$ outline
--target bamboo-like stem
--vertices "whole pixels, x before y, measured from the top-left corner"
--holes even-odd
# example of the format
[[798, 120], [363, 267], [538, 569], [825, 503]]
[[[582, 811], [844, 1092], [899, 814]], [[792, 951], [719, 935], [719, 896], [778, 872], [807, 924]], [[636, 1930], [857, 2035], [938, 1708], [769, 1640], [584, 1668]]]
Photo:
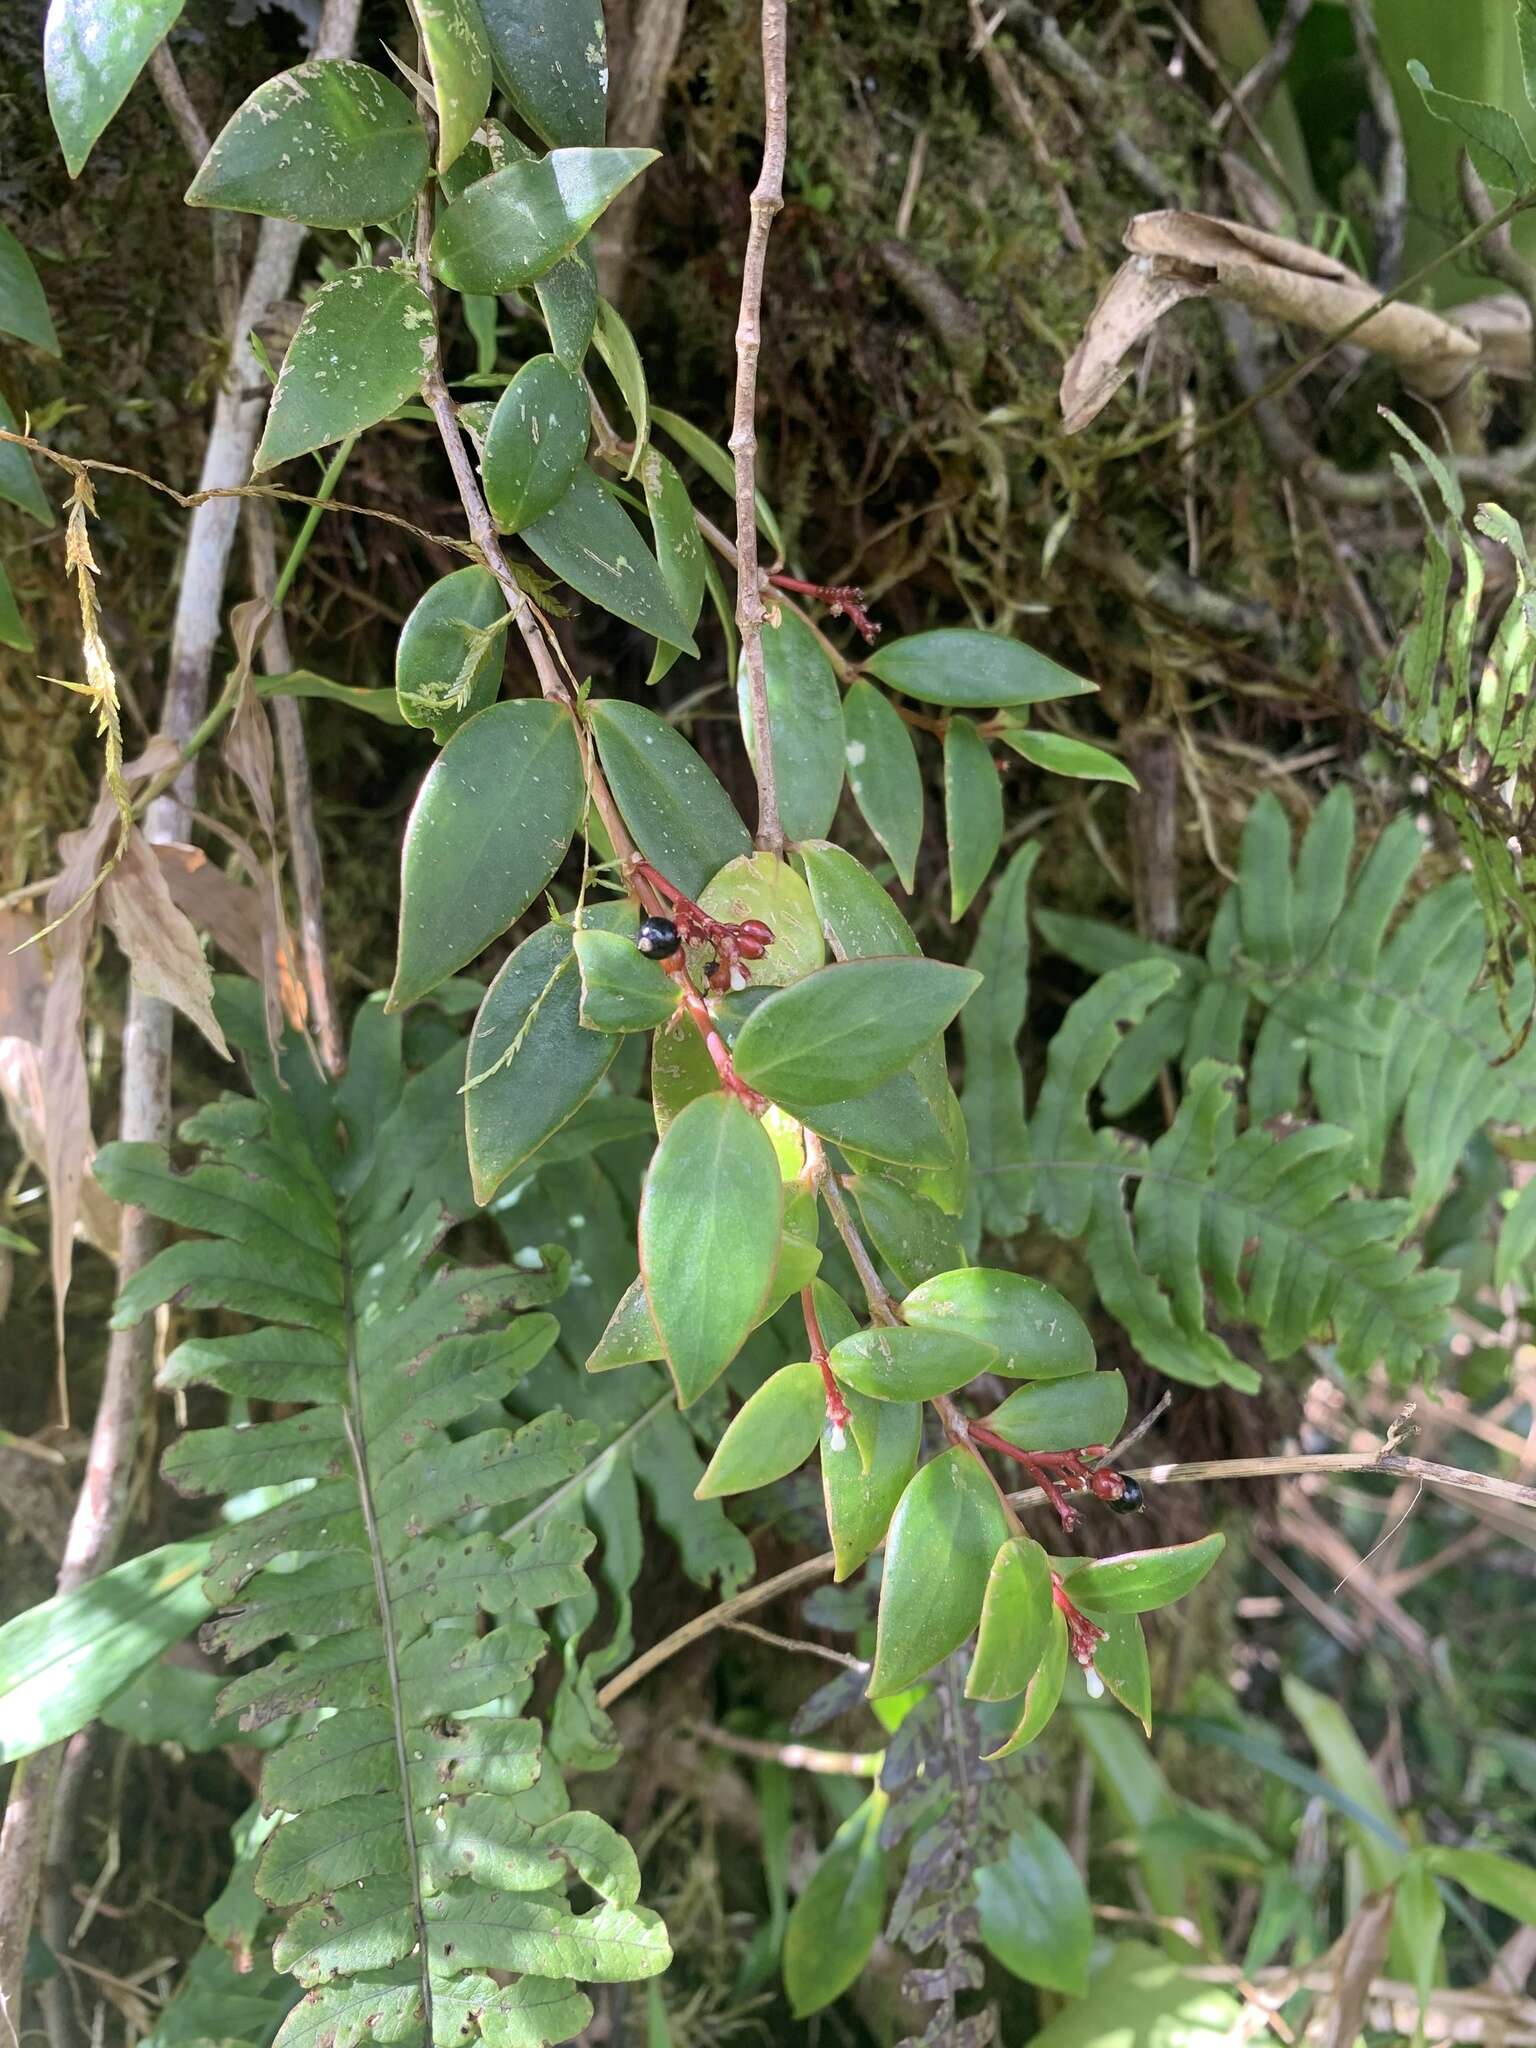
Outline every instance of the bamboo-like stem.
[[[1130, 1474], [1144, 1486], [1182, 1485], [1309, 1475], [1378, 1472], [1389, 1476], [1415, 1478], [1456, 1491], [1479, 1493], [1536, 1511], [1536, 1488], [1481, 1473], [1396, 1454], [1336, 1453], [1164, 1463], [1139, 1469]], [[785, 1570], [686, 1623], [624, 1668], [599, 1691], [598, 1704], [606, 1709], [659, 1666], [702, 1637], [782, 1595], [830, 1576], [836, 1562], [830, 1551]], [[1028, 1509], [1046, 1502], [1042, 1489], [1030, 1488], [1006, 1496], [1013, 1509]]]
[[801, 1743], [771, 1741], [743, 1736], [711, 1724], [693, 1723], [690, 1731], [704, 1741], [729, 1753], [753, 1760], [767, 1762], [816, 1774], [858, 1777], [874, 1779], [878, 1777], [884, 1760], [885, 1750], [836, 1752]]
[[783, 178], [787, 146], [787, 0], [762, 0], [761, 41], [765, 107], [763, 158], [750, 203], [750, 220], [735, 341], [737, 365], [733, 427], [729, 442], [734, 461], [736, 509], [737, 619], [747, 680], [759, 805], [757, 845], [776, 854], [783, 852], [784, 838], [778, 800], [762, 638], [765, 613], [759, 563], [756, 515], [756, 403], [764, 273], [771, 223], [783, 204]]

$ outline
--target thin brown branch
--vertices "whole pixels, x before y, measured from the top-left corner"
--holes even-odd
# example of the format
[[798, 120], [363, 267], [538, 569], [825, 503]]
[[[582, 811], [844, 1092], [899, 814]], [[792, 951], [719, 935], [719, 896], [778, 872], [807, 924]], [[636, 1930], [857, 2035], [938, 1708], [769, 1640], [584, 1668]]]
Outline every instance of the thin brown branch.
[[865, 1672], [870, 1668], [866, 1660], [828, 1646], [780, 1634], [746, 1621], [732, 1621], [723, 1624], [729, 1631], [747, 1636], [774, 1648], [794, 1654], [814, 1656], [851, 1670]]
[[884, 1750], [861, 1752], [835, 1752], [800, 1743], [770, 1741], [742, 1736], [712, 1724], [690, 1723], [691, 1732], [701, 1739], [734, 1755], [818, 1774], [870, 1778], [878, 1777], [884, 1758]]
[[756, 514], [756, 399], [764, 274], [770, 227], [783, 202], [783, 178], [787, 145], [787, 0], [762, 0], [761, 39], [765, 105], [764, 144], [760, 175], [750, 201], [750, 228], [744, 260], [736, 344], [737, 370], [733, 430], [728, 443], [734, 459], [738, 588], [736, 613], [747, 680], [759, 805], [757, 845], [776, 854], [782, 852], [784, 839], [777, 794], [762, 638], [765, 613], [759, 566]]
[[1392, 83], [1381, 52], [1373, 0], [1346, 0], [1375, 121], [1382, 137], [1381, 159], [1377, 173], [1375, 279], [1381, 289], [1389, 288], [1397, 275], [1403, 252], [1408, 201], [1407, 158], [1402, 124]]

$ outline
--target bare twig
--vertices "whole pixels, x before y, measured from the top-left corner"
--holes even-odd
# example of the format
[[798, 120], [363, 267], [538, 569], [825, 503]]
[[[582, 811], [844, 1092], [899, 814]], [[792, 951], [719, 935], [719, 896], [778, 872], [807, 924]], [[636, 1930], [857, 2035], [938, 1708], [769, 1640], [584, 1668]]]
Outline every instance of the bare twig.
[[746, 1621], [734, 1621], [724, 1624], [729, 1631], [747, 1636], [775, 1648], [797, 1654], [814, 1656], [854, 1671], [864, 1672], [870, 1668], [866, 1661], [851, 1654], [822, 1644], [783, 1635]]
[[759, 567], [756, 509], [756, 403], [763, 283], [771, 222], [780, 209], [787, 142], [787, 0], [762, 0], [761, 40], [765, 103], [764, 146], [759, 178], [750, 200], [750, 226], [744, 261], [736, 342], [737, 372], [733, 428], [729, 444], [734, 459], [736, 508], [737, 618], [747, 679], [759, 804], [757, 844], [774, 853], [782, 852], [784, 838], [778, 803], [762, 641], [765, 612]]
[[[1269, 49], [1233, 88], [1233, 103], [1245, 107], [1254, 121], [1260, 118], [1270, 95], [1280, 80], [1291, 58], [1299, 32], [1311, 10], [1313, 0], [1289, 0], [1271, 38]], [[1213, 116], [1213, 126], [1220, 130], [1228, 116], [1229, 108], [1222, 108]]]
[[1391, 286], [1398, 272], [1403, 250], [1408, 196], [1407, 159], [1402, 126], [1393, 89], [1383, 58], [1377, 33], [1373, 0], [1346, 0], [1375, 120], [1384, 139], [1377, 178], [1375, 280], [1383, 290]]
[[738, 1756], [817, 1774], [873, 1778], [878, 1777], [884, 1758], [884, 1750], [861, 1752], [836, 1752], [801, 1743], [781, 1742], [745, 1737], [711, 1724], [691, 1723], [691, 1731], [702, 1740]]

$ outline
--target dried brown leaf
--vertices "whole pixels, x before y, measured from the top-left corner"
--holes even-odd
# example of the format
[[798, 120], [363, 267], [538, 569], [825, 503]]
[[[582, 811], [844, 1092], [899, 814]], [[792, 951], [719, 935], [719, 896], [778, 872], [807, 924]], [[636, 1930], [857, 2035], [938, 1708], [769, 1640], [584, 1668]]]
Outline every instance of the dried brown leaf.
[[132, 979], [146, 994], [171, 1004], [192, 1022], [223, 1058], [231, 1057], [212, 1007], [212, 977], [191, 921], [172, 899], [162, 868], [141, 832], [133, 830], [103, 889], [103, 912], [129, 962]]
[[1386, 1957], [1395, 1904], [1395, 1891], [1388, 1889], [1370, 1896], [1364, 1901], [1335, 1948], [1333, 1991], [1320, 2038], [1323, 2048], [1352, 2048], [1360, 2035], [1373, 1982], [1381, 1970]]
[[262, 941], [262, 891], [238, 882], [213, 863], [203, 851], [179, 841], [157, 844], [153, 849], [174, 904], [251, 978], [260, 982], [265, 971]]

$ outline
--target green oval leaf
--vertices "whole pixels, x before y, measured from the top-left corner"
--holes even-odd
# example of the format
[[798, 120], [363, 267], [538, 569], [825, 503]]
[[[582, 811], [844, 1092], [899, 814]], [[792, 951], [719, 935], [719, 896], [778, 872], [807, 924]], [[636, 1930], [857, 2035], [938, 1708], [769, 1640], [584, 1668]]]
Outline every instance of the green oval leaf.
[[756, 1323], [768, 1294], [779, 1253], [782, 1188], [776, 1155], [765, 1131], [738, 1101], [721, 1093], [701, 1096], [676, 1117], [656, 1150], [645, 1178], [639, 1213], [639, 1252], [647, 1299], [683, 1406], [688, 1406], [724, 1371]]
[[678, 888], [696, 900], [711, 878], [729, 862], [752, 851], [750, 837], [721, 785], [692, 747], [669, 723], [644, 707], [618, 700], [604, 699], [591, 702], [588, 715], [604, 771], [622, 815], [642, 854]]
[[964, 1642], [978, 1622], [993, 1558], [1008, 1532], [1001, 1504], [988, 1475], [970, 1453], [955, 1447], [924, 1465], [907, 1487], [892, 1519], [882, 1576], [874, 1667], [867, 1693], [872, 1699], [903, 1691]]
[[943, 753], [946, 826], [952, 919], [959, 920], [986, 879], [1001, 845], [1004, 811], [1000, 780], [990, 751], [971, 721], [955, 717], [946, 728]]
[[1025, 1692], [1046, 1650], [1053, 1607], [1052, 1575], [1049, 1558], [1039, 1544], [1023, 1536], [1004, 1542], [993, 1559], [984, 1596], [977, 1643], [965, 1686], [966, 1697], [987, 1701], [1012, 1699]]
[[536, 281], [534, 288], [555, 356], [570, 369], [580, 369], [594, 335], [598, 296], [590, 261], [579, 248]]
[[98, 1709], [166, 1648], [192, 1631], [213, 1608], [202, 1584], [212, 1539], [200, 1537], [161, 1547], [118, 1566], [74, 1590], [26, 1610], [0, 1628], [0, 1763], [7, 1763], [67, 1737], [92, 1721]]
[[344, 59], [315, 59], [266, 81], [244, 102], [216, 138], [186, 195], [186, 203], [287, 219], [318, 227], [353, 228], [396, 220], [414, 201], [429, 172], [426, 135], [410, 101], [392, 82], [367, 65]]
[[[893, 1514], [917, 1468], [922, 1436], [922, 1404], [870, 1400], [854, 1391], [848, 1396], [854, 1422], [841, 1444], [835, 1444], [829, 1427], [821, 1433], [821, 1467], [824, 1503], [835, 1562], [835, 1579], [840, 1583], [856, 1571], [885, 1539]], [[822, 1297], [824, 1290], [818, 1288], [818, 1307], [825, 1336], [833, 1336]]]
[[795, 2019], [802, 2019], [834, 2002], [860, 1975], [884, 1924], [885, 1866], [879, 1832], [888, 1802], [886, 1794], [874, 1790], [840, 1827], [787, 1917], [783, 1949], [783, 1978]]
[[858, 1174], [850, 1187], [868, 1236], [902, 1288], [910, 1289], [937, 1273], [950, 1271], [965, 1258], [957, 1223], [934, 1202], [900, 1185], [895, 1179], [867, 1172]]
[[1076, 1310], [1056, 1290], [1036, 1278], [1004, 1270], [976, 1267], [941, 1274], [922, 1283], [905, 1298], [900, 1311], [908, 1323], [957, 1331], [997, 1347], [1001, 1355], [995, 1370], [1007, 1376], [1047, 1379], [1094, 1372], [1096, 1355], [1091, 1337]]
[[[844, 736], [840, 692], [830, 661], [808, 625], [794, 613], [783, 610], [778, 626], [764, 625], [762, 643], [769, 724], [783, 828], [789, 840], [820, 839], [830, 827], [837, 808], [844, 774]], [[740, 721], [748, 752], [755, 764], [755, 740], [745, 659], [738, 663], [737, 690]]]
[[820, 968], [825, 956], [819, 924], [806, 884], [791, 866], [764, 851], [741, 856], [722, 867], [698, 897], [699, 905], [718, 921], [736, 923], [755, 918], [771, 928], [775, 938], [761, 961], [744, 963], [752, 987], [784, 986]]
[[539, 137], [551, 145], [600, 144], [604, 137], [608, 78], [606, 40], [601, 0], [568, 0], [553, 6], [546, 0], [479, 0], [498, 78], [517, 111]]
[[496, 406], [486, 434], [481, 467], [487, 502], [500, 530], [513, 534], [548, 512], [563, 498], [584, 461], [590, 432], [590, 411], [586, 388], [579, 377], [552, 355], [541, 355], [526, 362], [508, 384]]
[[1003, 1859], [975, 1870], [980, 1939], [990, 1953], [1019, 1979], [1078, 1999], [1089, 1991], [1088, 1964], [1093, 1941], [1092, 1911], [1082, 1876], [1064, 1844], [1037, 1814], [1025, 1811], [1010, 1834]]
[[679, 984], [655, 961], [638, 952], [633, 936], [596, 928], [582, 928], [575, 933], [575, 949], [581, 977], [581, 1021], [589, 1030], [619, 1032], [655, 1029], [667, 1023], [678, 1011]]
[[842, 959], [919, 954], [921, 949], [905, 917], [884, 888], [862, 864], [843, 849], [824, 841], [803, 843], [795, 850], [830, 948]]
[[503, 668], [506, 642], [506, 601], [493, 575], [480, 566], [469, 566], [444, 576], [424, 593], [406, 621], [396, 649], [395, 690], [400, 712], [408, 726], [430, 729], [439, 745], [497, 697]]
[[1108, 781], [1139, 790], [1137, 778], [1117, 757], [1103, 749], [1071, 736], [1011, 726], [1000, 735], [1008, 745], [1023, 758], [1048, 772], [1072, 778]]
[[1226, 1537], [1218, 1531], [1186, 1544], [1149, 1549], [1094, 1561], [1072, 1575], [1071, 1594], [1073, 1601], [1091, 1614], [1138, 1614], [1166, 1606], [1188, 1594], [1206, 1576], [1224, 1547]]
[[460, 292], [496, 294], [536, 281], [572, 254], [609, 203], [659, 155], [652, 149], [556, 148], [545, 158], [514, 162], [474, 183], [442, 213], [432, 239], [430, 257], [433, 273], [446, 285]]
[[751, 1086], [789, 1106], [831, 1103], [847, 1097], [851, 1081], [869, 1087], [894, 1078], [950, 1023], [981, 979], [973, 971], [925, 958], [898, 958], [848, 960], [824, 968], [769, 996], [744, 1024], [734, 1046], [737, 1072]]
[[1102, 1616], [1101, 1624], [1108, 1633], [1095, 1649], [1094, 1667], [1109, 1694], [1139, 1722], [1147, 1735], [1151, 1735], [1152, 1721], [1150, 1669], [1142, 1623], [1136, 1614], [1125, 1613]]
[[890, 858], [905, 890], [912, 891], [924, 820], [924, 789], [916, 752], [909, 728], [881, 689], [861, 678], [849, 690], [843, 702], [847, 780], [861, 814]]
[[0, 332], [8, 333], [56, 357], [60, 354], [58, 340], [42, 288], [33, 265], [25, 250], [9, 228], [0, 222]]
[[185, 0], [50, 0], [44, 31], [44, 77], [50, 115], [71, 178], [78, 176], [95, 144], [127, 96], [148, 59], [179, 18]]
[[1124, 1423], [1127, 1410], [1127, 1390], [1120, 1372], [1087, 1372], [1026, 1386], [1003, 1402], [986, 1420], [988, 1427], [1021, 1450], [1055, 1452], [1113, 1443]]
[[697, 654], [697, 646], [679, 615], [659, 565], [622, 505], [587, 468], [579, 468], [554, 508], [522, 528], [521, 539], [559, 577], [614, 616], [687, 653]]
[[840, 1145], [857, 1169], [854, 1152], [889, 1165], [936, 1170], [951, 1169], [955, 1160], [954, 1140], [915, 1071], [908, 1069], [858, 1097], [818, 1105], [786, 1104], [791, 1113], [815, 1133]]
[[354, 268], [332, 281], [311, 301], [285, 356], [253, 467], [259, 472], [321, 447], [388, 417], [420, 388], [437, 342], [431, 306], [414, 277], [399, 269]]
[[996, 1761], [1015, 1753], [1037, 1738], [1051, 1719], [1060, 1701], [1066, 1674], [1068, 1638], [1064, 1617], [1053, 1602], [1047, 1627], [1046, 1643], [1039, 1663], [1028, 1685], [1019, 1721], [1005, 1742], [986, 1756], [986, 1762]]
[[1023, 643], [971, 628], [926, 631], [879, 647], [863, 664], [865, 671], [906, 695], [925, 702], [963, 708], [998, 707], [1063, 698], [1092, 692], [1097, 688]]
[[[403, 849], [398, 963], [389, 1003], [396, 1010], [418, 1000], [477, 955], [516, 920], [546, 886], [567, 849], [583, 810], [584, 786], [579, 745], [570, 713], [555, 703], [528, 700], [492, 705], [455, 732], [426, 776], [408, 822]], [[573, 972], [571, 1002], [576, 1005], [578, 984]]]
[[493, 980], [476, 1017], [469, 1048], [464, 1104], [469, 1163], [476, 1200], [485, 1204], [508, 1176], [573, 1115], [600, 1081], [618, 1051], [618, 1037], [582, 1029], [579, 1019], [579, 984], [569, 927], [551, 922], [518, 946]]
[[420, 29], [433, 88], [438, 124], [438, 170], [448, 170], [466, 147], [489, 108], [492, 80], [490, 49], [475, 0], [416, 0], [415, 17]]
[[763, 1487], [797, 1469], [818, 1445], [825, 1416], [825, 1395], [820, 1371], [812, 1361], [783, 1366], [750, 1396], [729, 1424], [694, 1495], [698, 1499], [717, 1498]]
[[721, 1091], [721, 1082], [702, 1037], [691, 1017], [681, 1012], [656, 1032], [652, 1042], [650, 1081], [652, 1110], [658, 1136], [664, 1136], [672, 1121], [688, 1103], [702, 1095]]
[[922, 1401], [955, 1391], [995, 1365], [996, 1348], [947, 1333], [905, 1328], [874, 1327], [859, 1332], [834, 1346], [829, 1358], [837, 1378], [872, 1398], [901, 1402]]

